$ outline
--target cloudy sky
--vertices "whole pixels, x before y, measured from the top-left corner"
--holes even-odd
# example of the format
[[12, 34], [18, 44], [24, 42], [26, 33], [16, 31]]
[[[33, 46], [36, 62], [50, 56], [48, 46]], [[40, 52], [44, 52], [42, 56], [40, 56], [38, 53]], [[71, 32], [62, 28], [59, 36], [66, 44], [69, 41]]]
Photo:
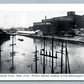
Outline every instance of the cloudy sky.
[[83, 15], [84, 13], [83, 8], [82, 10], [80, 9], [84, 6], [82, 5], [68, 5], [58, 4], [60, 5], [52, 4], [54, 5], [48, 4], [49, 5], [43, 4], [45, 5], [41, 4], [37, 5], [31, 4], [30, 5], [26, 4], [27, 5], [23, 4], [16, 4], [18, 5], [13, 4], [9, 5], [10, 4], [5, 5], [4, 4], [0, 5], [0, 27], [8, 28], [13, 27], [20, 27], [20, 26], [24, 27], [28, 27], [33, 25], [33, 22], [38, 22], [42, 20], [43, 18], [44, 20], [46, 15], [48, 19], [49, 18], [61, 16], [63, 16], [67, 15], [67, 11], [76, 11], [76, 14]]
[[33, 25], [33, 22], [41, 22], [42, 19], [45, 19], [45, 15], [47, 18], [57, 17], [56, 16], [66, 15], [66, 12], [58, 11], [59, 12], [55, 11], [0, 11], [0, 27], [7, 27], [5, 28], [10, 27], [17, 27], [21, 26], [24, 27], [28, 27]]

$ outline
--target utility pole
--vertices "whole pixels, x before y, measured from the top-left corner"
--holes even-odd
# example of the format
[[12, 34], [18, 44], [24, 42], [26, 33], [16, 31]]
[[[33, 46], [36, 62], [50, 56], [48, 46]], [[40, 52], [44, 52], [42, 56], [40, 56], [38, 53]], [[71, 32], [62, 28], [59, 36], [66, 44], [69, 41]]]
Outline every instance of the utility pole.
[[[44, 52], [43, 63], [43, 74], [45, 74], [45, 29], [44, 31]], [[46, 17], [45, 15], [45, 19], [46, 21]], [[45, 24], [46, 26], [46, 22], [45, 20]]]
[[51, 73], [54, 73], [53, 66], [54, 66], [53, 59], [53, 35], [52, 37], [52, 66]]
[[43, 74], [45, 74], [45, 33], [44, 35], [44, 51], [43, 62]]
[[62, 40], [61, 51], [61, 73], [63, 73], [63, 42]]
[[65, 46], [66, 50], [65, 48], [66, 55], [65, 56], [65, 73], [67, 73], [67, 58], [68, 60], [67, 56], [68, 58], [67, 46], [67, 42], [65, 43], [66, 45]]

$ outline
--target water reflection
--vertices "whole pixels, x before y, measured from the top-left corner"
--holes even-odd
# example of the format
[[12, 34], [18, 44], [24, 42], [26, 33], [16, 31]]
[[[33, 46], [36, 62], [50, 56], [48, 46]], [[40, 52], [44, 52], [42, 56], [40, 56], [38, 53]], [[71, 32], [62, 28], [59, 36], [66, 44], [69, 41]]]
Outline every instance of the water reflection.
[[[83, 57], [84, 53], [83, 51], [84, 49], [84, 45], [82, 44], [72, 44], [68, 43], [67, 48], [68, 55], [69, 61], [70, 66], [69, 67], [70, 69], [68, 70], [72, 72], [70, 73], [78, 73], [76, 74], [80, 73], [84, 73], [84, 60], [83, 62], [84, 58], [84, 55]], [[58, 67], [56, 66], [60, 66], [61, 64], [60, 65], [60, 60], [61, 56], [60, 58], [60, 53], [57, 53], [58, 60], [57, 58], [55, 62], [54, 60], [55, 63], [55, 66], [53, 67], [57, 67], [57, 68], [58, 69], [54, 72], [59, 73], [58, 71], [60, 71], [60, 67]], [[43, 48], [43, 43], [42, 39], [38, 40], [40, 39], [34, 39], [35, 46], [36, 45], [37, 45], [39, 49]], [[54, 41], [54, 52], [58, 52], [56, 51], [60, 52], [61, 51], [60, 42]], [[51, 51], [52, 49], [51, 40], [46, 40], [46, 50]], [[65, 55], [63, 55], [63, 59], [64, 63], [63, 62], [63, 67], [65, 70]], [[64, 47], [63, 51], [66, 51]], [[48, 60], [50, 61], [50, 57]], [[51, 66], [50, 63], [49, 66]], [[54, 54], [55, 56], [55, 53]], [[64, 70], [63, 71], [64, 73]]]
[[2, 62], [3, 64], [2, 57], [2, 53], [3, 49], [2, 51], [2, 46], [5, 41], [9, 40], [9, 38], [2, 38], [4, 39], [0, 39], [0, 74], [2, 71]]
[[10, 44], [12, 51], [10, 52], [12, 64], [11, 63], [10, 72], [13, 73], [14, 73], [15, 68], [14, 63], [14, 57], [16, 53], [14, 49], [14, 45], [16, 45], [15, 40], [16, 42], [16, 36], [14, 35], [11, 36], [12, 44]]
[[[45, 57], [45, 63], [46, 63], [46, 66], [45, 67], [47, 71], [47, 73], [64, 73], [64, 71], [61, 70], [64, 70], [62, 66], [63, 65], [63, 61], [62, 60], [64, 60], [62, 54], [64, 52], [62, 50], [64, 49], [61, 49], [62, 42], [55, 41], [51, 39], [50, 40], [48, 40], [47, 39], [45, 40], [45, 49], [44, 49], [44, 41], [42, 39], [39, 40], [39, 39], [34, 39], [34, 42], [38, 47], [39, 50], [43, 50], [44, 49], [45, 50], [45, 56], [44, 53], [40, 55], [43, 55], [43, 57]], [[49, 72], [47, 68], [50, 68], [50, 71]], [[43, 59], [43, 66], [44, 66], [44, 59]], [[59, 68], [59, 72], [58, 71], [56, 68]], [[59, 59], [57, 58], [57, 55], [58, 55]], [[57, 59], [58, 59], [58, 63], [57, 63]], [[43, 53], [41, 52], [41, 53]], [[59, 53], [57, 54], [57, 53]], [[59, 66], [59, 65], [61, 65]], [[60, 45], [60, 46], [59, 46]], [[41, 47], [40, 46], [41, 46]], [[43, 47], [42, 46], [43, 46]], [[62, 51], [62, 52], [61, 51]], [[58, 54], [59, 54], [59, 55]], [[42, 58], [41, 58], [42, 59]], [[41, 63], [42, 64], [42, 63]], [[44, 71], [44, 70], [43, 70]], [[46, 71], [45, 72], [46, 72]]]
[[[40, 51], [44, 49], [44, 40], [42, 39], [34, 39], [22, 36], [18, 36], [18, 34], [13, 40], [11, 35], [10, 40], [5, 41], [4, 43], [0, 42], [0, 51], [1, 49], [0, 56], [0, 72], [3, 73], [44, 73], [43, 69], [44, 63], [43, 58], [44, 60], [44, 56], [43, 57], [42, 53], [44, 54], [44, 51]], [[62, 72], [65, 73], [69, 73], [69, 71], [67, 71], [66, 67], [68, 67], [67, 63], [66, 62], [66, 57], [65, 59], [66, 55], [68, 54], [69, 64], [70, 69], [71, 73], [84, 73], [84, 56], [83, 58], [84, 52], [83, 53], [84, 47], [84, 45], [72, 44], [68, 43], [67, 47], [67, 50], [66, 49], [66, 48], [63, 48], [63, 70]], [[57, 73], [61, 73], [61, 65], [62, 65], [61, 62], [61, 42], [54, 40], [53, 41], [53, 53], [54, 51], [53, 56], [54, 56], [53, 61], [53, 67], [54, 73], [59, 74]], [[52, 73], [52, 41], [51, 39], [46, 39], [45, 42], [45, 73]], [[14, 44], [14, 46], [9, 46], [12, 44]], [[14, 43], [11, 41], [14, 40]], [[23, 41], [21, 40], [22, 38], [23, 40]], [[38, 51], [37, 52], [37, 53], [34, 52]], [[67, 54], [65, 53], [67, 51], [67, 53]], [[13, 66], [14, 68], [14, 69], [12, 68]], [[65, 44], [63, 45], [65, 46]], [[48, 54], [49, 56], [47, 56]], [[49, 57], [50, 55], [51, 57]]]

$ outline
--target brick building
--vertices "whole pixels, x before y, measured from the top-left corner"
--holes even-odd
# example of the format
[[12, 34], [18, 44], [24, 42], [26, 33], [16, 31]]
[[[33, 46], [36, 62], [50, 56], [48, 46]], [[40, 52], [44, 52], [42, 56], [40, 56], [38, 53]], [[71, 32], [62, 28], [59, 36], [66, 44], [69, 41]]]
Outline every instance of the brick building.
[[48, 35], [53, 35], [51, 34], [58, 35], [63, 35], [67, 34], [71, 35], [75, 35], [75, 30], [74, 32], [75, 29], [84, 28], [84, 15], [80, 16], [82, 15], [76, 15], [74, 11], [69, 11], [71, 12], [67, 12], [67, 16], [57, 17], [49, 19], [45, 19], [40, 22], [37, 22], [33, 24], [33, 29], [34, 31], [39, 30]]

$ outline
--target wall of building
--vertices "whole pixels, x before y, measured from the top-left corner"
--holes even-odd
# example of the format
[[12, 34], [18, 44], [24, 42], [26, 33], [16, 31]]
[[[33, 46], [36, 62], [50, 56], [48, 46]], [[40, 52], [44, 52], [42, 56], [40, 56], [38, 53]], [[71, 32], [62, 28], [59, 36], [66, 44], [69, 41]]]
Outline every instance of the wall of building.
[[[69, 32], [74, 32], [73, 29], [78, 28], [84, 28], [84, 16], [79, 15], [75, 15], [75, 12], [73, 11], [69, 12], [67, 12], [67, 16], [62, 17], [58, 17], [51, 19], [46, 20], [42, 20], [42, 22], [37, 23], [33, 25], [33, 29], [34, 31], [39, 30], [43, 31], [42, 32], [47, 34], [48, 35], [54, 34], [55, 35], [65, 35], [63, 34], [67, 32], [71, 31]], [[51, 24], [46, 24], [46, 23], [50, 23]]]

